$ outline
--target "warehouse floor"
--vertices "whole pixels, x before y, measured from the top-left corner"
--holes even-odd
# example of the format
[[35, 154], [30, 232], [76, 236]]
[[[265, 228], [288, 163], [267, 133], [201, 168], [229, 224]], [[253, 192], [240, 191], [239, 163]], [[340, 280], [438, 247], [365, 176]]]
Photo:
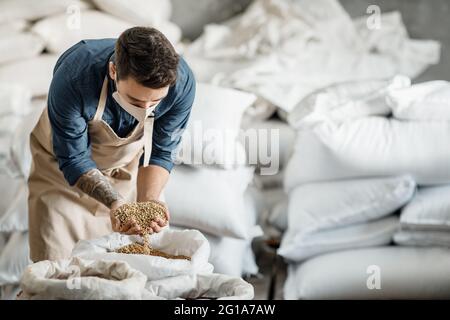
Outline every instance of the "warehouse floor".
[[267, 246], [263, 240], [253, 242], [253, 246], [257, 263], [260, 269], [259, 275], [244, 279], [254, 286], [256, 300], [266, 300], [270, 299], [281, 300], [283, 299], [283, 288], [287, 273], [287, 266], [281, 257], [277, 257], [275, 251], [277, 249]]

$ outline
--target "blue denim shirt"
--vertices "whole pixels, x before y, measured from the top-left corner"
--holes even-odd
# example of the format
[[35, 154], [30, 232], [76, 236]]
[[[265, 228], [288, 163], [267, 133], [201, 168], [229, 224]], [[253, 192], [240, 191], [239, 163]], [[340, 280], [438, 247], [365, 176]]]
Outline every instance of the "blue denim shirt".
[[[60, 57], [55, 66], [48, 96], [48, 113], [52, 131], [53, 149], [60, 168], [69, 184], [73, 186], [81, 175], [97, 167], [91, 156], [91, 147], [88, 131], [88, 123], [95, 115], [104, 78], [107, 73], [108, 62], [113, 55], [116, 39], [102, 39], [100, 40], [84, 40], [71, 47]], [[184, 60], [180, 59], [176, 84], [170, 87], [168, 95], [160, 102], [155, 111], [155, 117], [150, 164], [161, 166], [170, 172], [173, 167], [172, 151], [177, 147], [181, 140], [180, 135], [173, 135], [186, 127], [195, 96], [195, 80], [192, 72]], [[137, 120], [118, 105], [112, 97], [115, 87], [114, 81], [109, 76], [108, 94], [103, 118], [119, 137], [125, 137], [137, 124]], [[143, 156], [139, 163], [143, 166]]]

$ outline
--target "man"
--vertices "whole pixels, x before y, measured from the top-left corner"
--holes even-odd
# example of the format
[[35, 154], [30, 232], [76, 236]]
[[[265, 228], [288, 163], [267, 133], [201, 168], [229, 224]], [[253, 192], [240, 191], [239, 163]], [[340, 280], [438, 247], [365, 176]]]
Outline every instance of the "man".
[[[179, 132], [186, 127], [195, 95], [195, 82], [193, 74], [184, 60], [178, 56], [173, 47], [163, 34], [152, 28], [137, 27], [126, 30], [118, 39], [87, 40], [80, 42], [69, 49], [60, 57], [54, 69], [54, 73], [48, 96], [48, 104], [30, 137], [30, 142], [33, 160], [29, 181], [29, 237], [31, 258], [34, 262], [47, 259], [54, 260], [68, 257], [77, 240], [99, 237], [114, 231], [129, 234], [140, 234], [139, 226], [131, 220], [121, 228], [114, 218], [114, 210], [125, 203], [158, 200], [167, 181], [173, 165], [172, 154], [181, 140]], [[152, 232], [159, 232], [165, 225], [165, 221], [157, 220], [152, 223]]]

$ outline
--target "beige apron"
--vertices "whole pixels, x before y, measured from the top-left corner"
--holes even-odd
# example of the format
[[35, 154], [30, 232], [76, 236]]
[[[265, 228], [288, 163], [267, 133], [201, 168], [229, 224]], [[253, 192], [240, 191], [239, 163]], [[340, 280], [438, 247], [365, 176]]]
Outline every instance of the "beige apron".
[[[75, 186], [70, 186], [59, 169], [57, 160], [53, 152], [50, 125], [46, 107], [30, 137], [31, 152], [33, 161], [28, 181], [29, 191], [28, 203], [29, 207], [29, 233], [30, 255], [33, 261], [64, 259], [69, 257], [74, 244], [81, 239], [90, 239], [102, 236], [112, 232], [108, 208], [99, 202], [85, 194]], [[98, 168], [111, 182], [115, 188], [124, 198], [128, 202], [136, 202], [136, 183], [139, 161], [145, 145], [146, 154], [151, 152], [153, 126], [154, 116], [146, 117], [145, 124], [141, 121], [126, 138], [120, 138], [102, 118], [106, 102], [109, 78], [105, 77], [96, 113], [92, 120], [88, 122], [88, 132], [91, 143], [92, 158]]]

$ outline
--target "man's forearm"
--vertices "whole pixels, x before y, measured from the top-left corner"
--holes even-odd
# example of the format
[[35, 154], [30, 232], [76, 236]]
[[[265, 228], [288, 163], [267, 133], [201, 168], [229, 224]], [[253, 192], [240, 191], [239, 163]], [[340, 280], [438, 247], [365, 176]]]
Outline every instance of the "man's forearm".
[[76, 184], [77, 187], [90, 196], [102, 203], [110, 209], [114, 202], [123, 199], [120, 195], [114, 188], [108, 179], [97, 169], [92, 169], [86, 173], [81, 176], [78, 180]]
[[158, 200], [162, 191], [168, 180], [169, 176], [169, 172], [165, 169], [159, 166], [154, 165], [150, 165], [146, 167], [140, 167], [138, 171], [137, 184], [137, 202], [143, 202], [151, 200]]

